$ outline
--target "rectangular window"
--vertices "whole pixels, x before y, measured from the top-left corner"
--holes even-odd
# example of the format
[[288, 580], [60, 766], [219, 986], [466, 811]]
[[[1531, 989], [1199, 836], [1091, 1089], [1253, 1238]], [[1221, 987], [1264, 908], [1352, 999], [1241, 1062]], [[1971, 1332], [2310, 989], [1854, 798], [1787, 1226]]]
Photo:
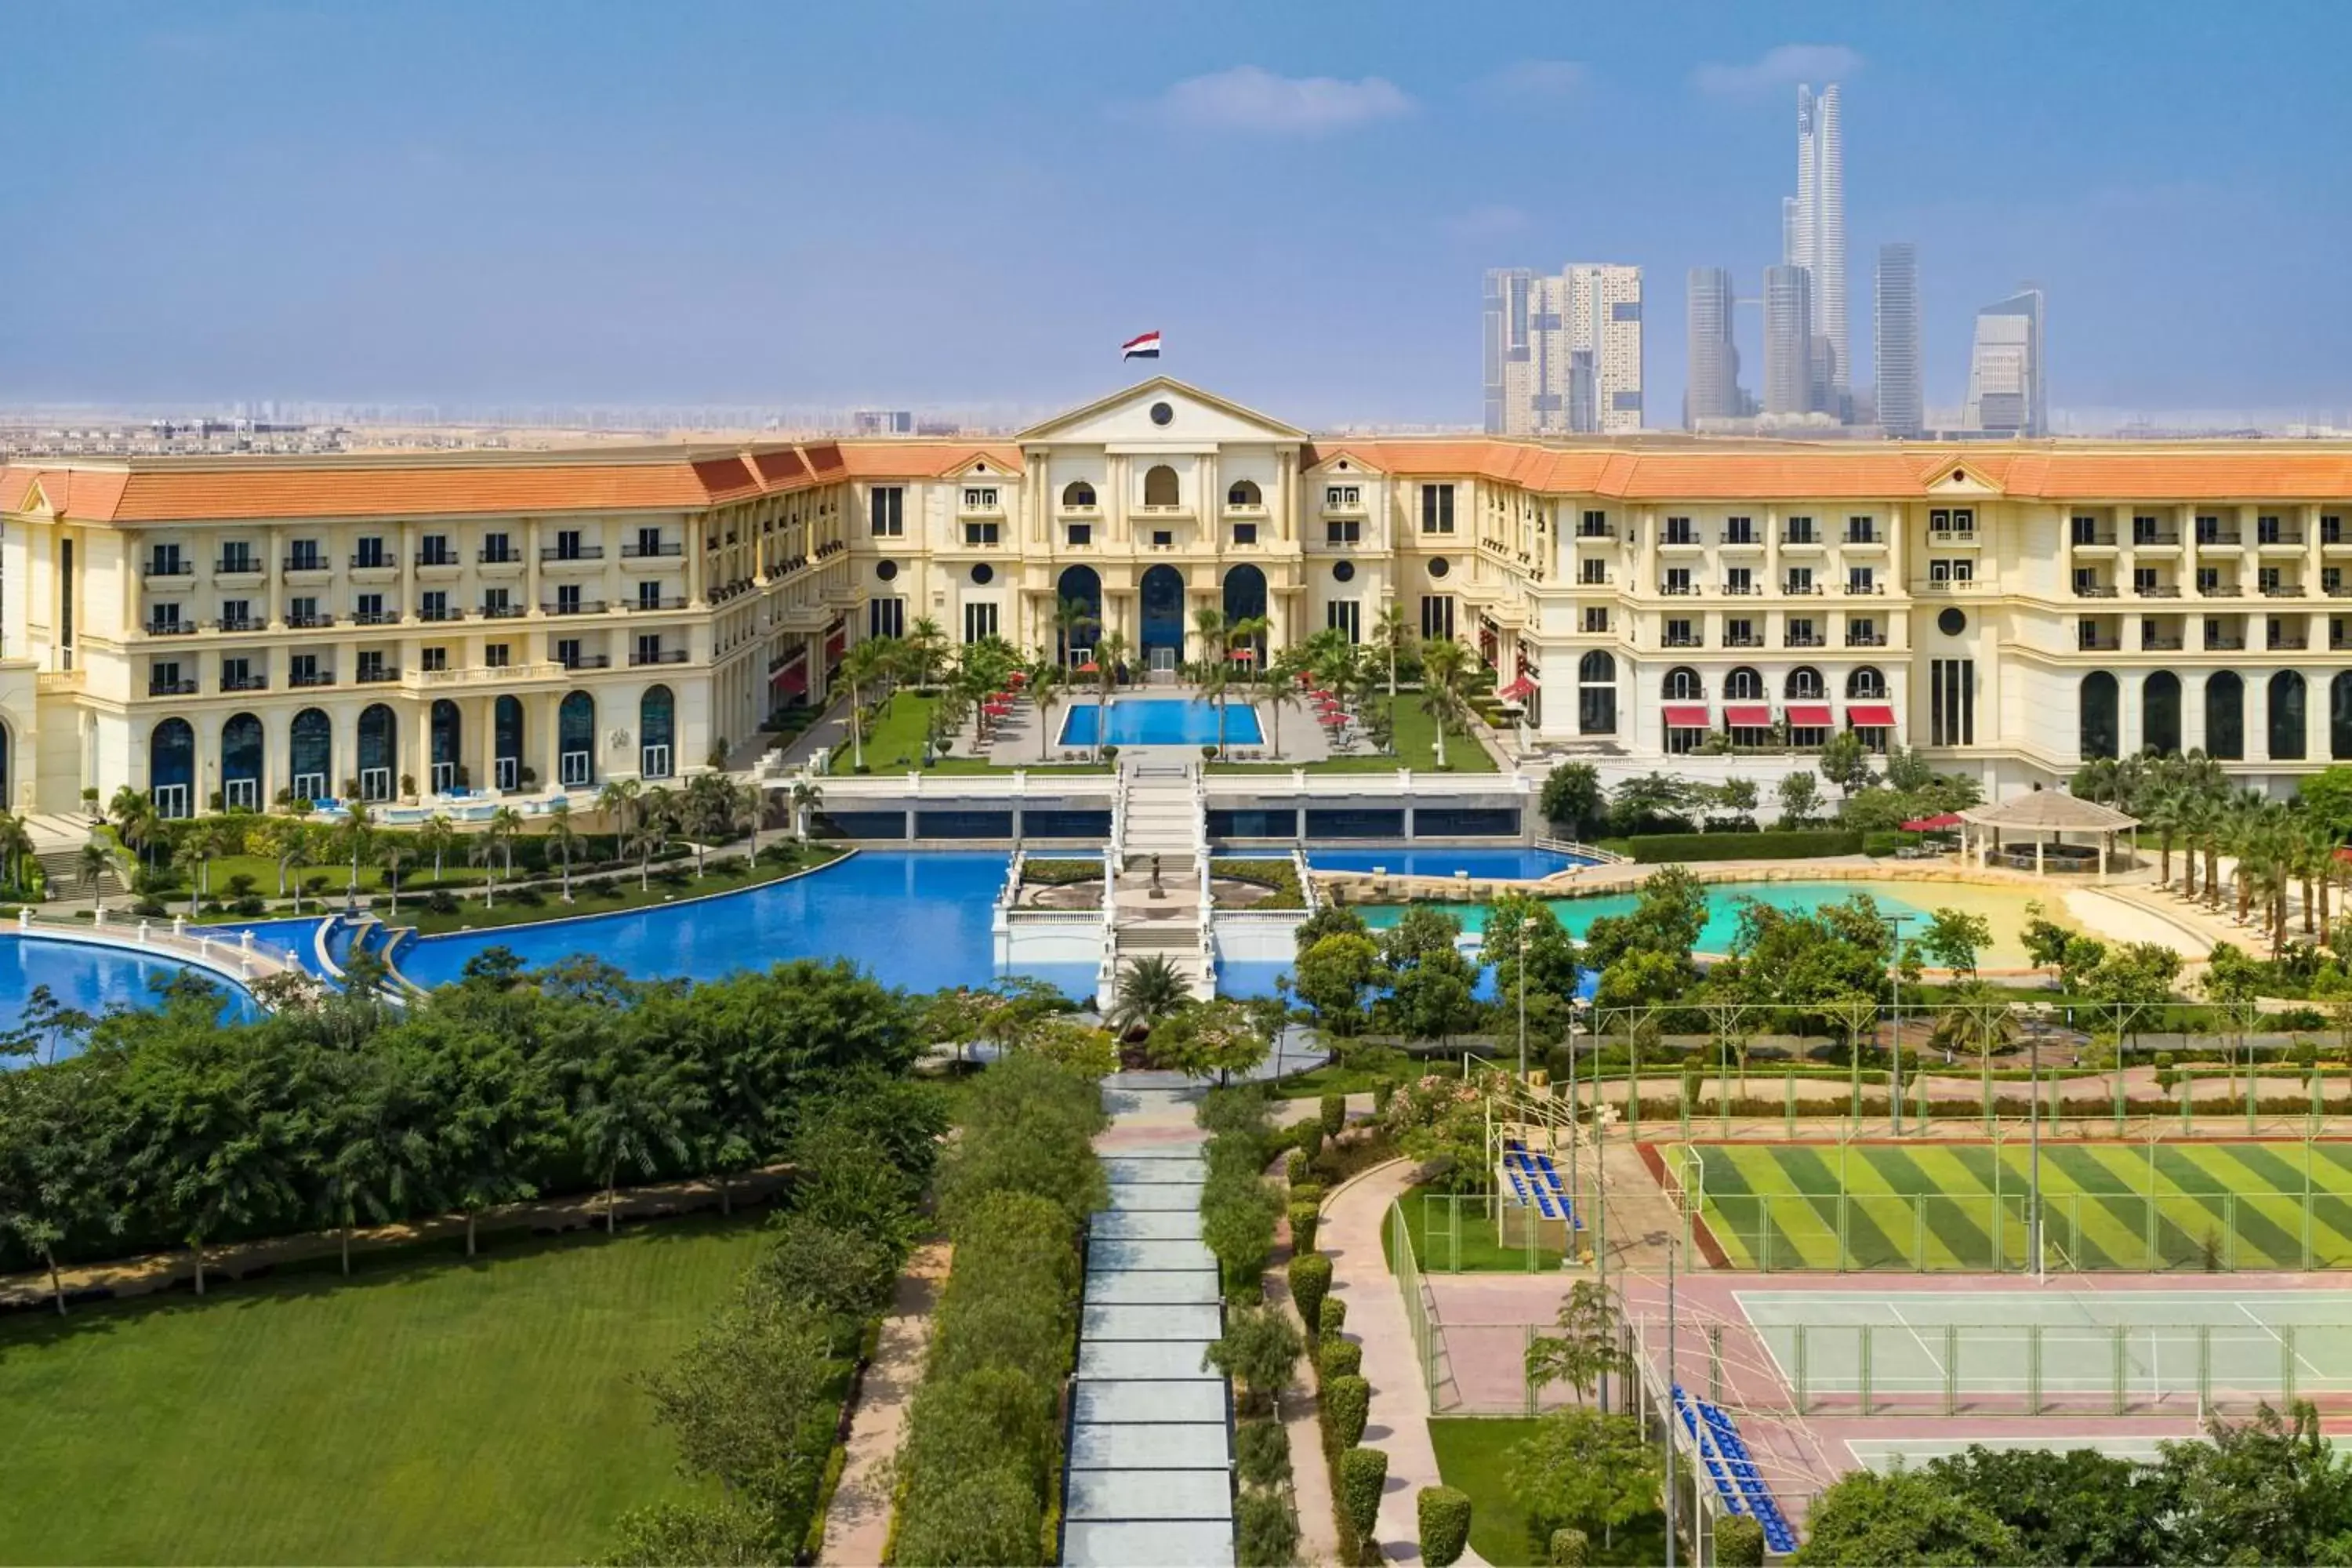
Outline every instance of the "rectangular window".
[[1746, 516], [1736, 516], [1727, 519], [1724, 540], [1727, 544], [1748, 545], [1757, 542], [1753, 519]]
[[157, 661], [151, 664], [151, 695], [174, 695], [180, 692], [180, 667], [177, 661]]
[[656, 665], [664, 662], [662, 640], [660, 634], [639, 634], [636, 637], [633, 663], [639, 665]]
[[1360, 602], [1356, 600], [1339, 600], [1327, 603], [1327, 629], [1344, 631], [1348, 642], [1352, 645], [1360, 643]]
[[868, 639], [898, 638], [904, 636], [906, 600], [902, 597], [892, 596], [874, 599], [868, 603]]
[[224, 691], [259, 689], [261, 683], [253, 676], [250, 659], [245, 657], [224, 658], [221, 664], [221, 687]]
[[1072, 548], [1089, 548], [1092, 541], [1092, 523], [1072, 523], [1067, 526], [1067, 543]]
[[873, 537], [903, 537], [903, 511], [904, 491], [902, 487], [877, 487], [869, 493], [870, 532]]
[[998, 503], [998, 490], [993, 488], [966, 488], [963, 492], [963, 506], [968, 510], [982, 510], [994, 509]]
[[1752, 568], [1743, 567], [1727, 568], [1725, 575], [1725, 590], [1727, 594], [1737, 595], [1746, 595], [1754, 592]]
[[355, 624], [365, 626], [383, 624], [388, 619], [383, 605], [383, 595], [380, 593], [364, 593], [356, 596]]
[[1667, 545], [1696, 545], [1699, 542], [1695, 523], [1691, 518], [1685, 516], [1670, 516], [1664, 520], [1664, 534], [1661, 542]]
[[1255, 546], [1258, 541], [1258, 525], [1255, 521], [1233, 524], [1233, 542], [1235, 546]]
[[1154, 530], [1150, 537], [1150, 546], [1156, 549], [1171, 549], [1173, 544], [1173, 535], [1171, 530]]
[[1691, 570], [1686, 567], [1670, 567], [1665, 569], [1663, 591], [1665, 595], [1679, 596], [1690, 595], [1693, 591]]
[[1877, 647], [1882, 640], [1878, 634], [1873, 617], [1850, 618], [1847, 625], [1847, 644], [1852, 647]]
[[582, 532], [577, 530], [558, 531], [555, 558], [561, 561], [573, 561], [583, 559], [583, 555]]
[[1325, 503], [1326, 508], [1353, 507], [1360, 504], [1360, 488], [1353, 485], [1327, 487]]
[[2133, 570], [2133, 586], [2136, 594], [2146, 595], [2157, 587], [2158, 574], [2157, 569], [2150, 567], [2135, 566]]
[[1601, 510], [1587, 510], [1582, 513], [1579, 529], [1579, 536], [1588, 538], [1609, 538], [1612, 534], [1607, 513]]
[[2344, 542], [2342, 517], [2338, 514], [2323, 514], [2320, 520], [2321, 543], [2326, 544], [2339, 544]]
[[2280, 568], [2272, 566], [2258, 567], [2258, 586], [2261, 592], [2266, 595], [2274, 595], [2280, 590], [2283, 581]]
[[298, 540], [290, 542], [287, 566], [289, 571], [316, 571], [323, 568], [319, 542], [315, 540]]
[[582, 645], [579, 638], [562, 638], [556, 641], [555, 647], [556, 661], [568, 669], [577, 669], [582, 661]]
[[1785, 623], [1785, 645], [1791, 647], [1802, 647], [1816, 646], [1814, 624], [1811, 618], [1790, 618]]
[[1360, 542], [1360, 522], [1352, 521], [1327, 521], [1326, 527], [1327, 546], [1353, 546]]
[[964, 643], [977, 643], [997, 636], [999, 607], [993, 602], [968, 603], [964, 607]]
[[419, 551], [419, 563], [425, 565], [447, 565], [456, 563], [448, 537], [440, 533], [422, 536]]
[[583, 604], [582, 590], [579, 584], [560, 584], [556, 591], [556, 614], [570, 615], [581, 613]]
[[1582, 623], [1582, 631], [1587, 634], [1606, 634], [1610, 628], [1608, 607], [1601, 605], [1587, 605], [1583, 607]]
[[1950, 559], [1932, 559], [1929, 563], [1929, 581], [1937, 583], [1966, 583], [1973, 580], [1973, 561], [1964, 558]]
[[294, 596], [289, 601], [287, 620], [289, 626], [300, 628], [314, 627], [321, 624], [316, 596]]
[[319, 677], [318, 657], [314, 654], [302, 653], [289, 656], [289, 684], [296, 687], [308, 687], [322, 684]]
[[1809, 516], [1792, 516], [1786, 521], [1783, 542], [1792, 544], [1811, 544], [1816, 542], [1813, 519]]
[[2200, 593], [2210, 593], [2220, 585], [2220, 570], [2214, 567], [2200, 566], [2196, 572], [2196, 583]]
[[254, 626], [249, 600], [235, 599], [223, 601], [220, 621], [221, 629], [225, 631], [250, 629]]
[[479, 560], [485, 563], [502, 563], [516, 560], [516, 554], [511, 546], [509, 534], [500, 531], [484, 533]]
[[1787, 570], [1786, 593], [1795, 595], [1808, 595], [1813, 593], [1813, 576], [1811, 567], [1791, 567]]
[[223, 543], [218, 571], [225, 574], [249, 573], [258, 570], [255, 561], [252, 543], [242, 541], [235, 541]]
[[1937, 746], [1962, 746], [1973, 744], [1973, 661], [1969, 659], [1935, 659], [1930, 661], [1930, 744]]
[[174, 577], [184, 574], [184, 569], [179, 544], [158, 544], [152, 546], [149, 573], [152, 576]]
[[2097, 520], [2095, 515], [2076, 514], [2070, 519], [2070, 539], [2072, 543], [2077, 545], [2088, 545], [2097, 542]]
[[963, 524], [963, 539], [966, 548], [994, 547], [999, 543], [1000, 524], [992, 522], [979, 522], [968, 521]]
[[367, 569], [381, 568], [387, 564], [384, 548], [384, 540], [380, 536], [363, 536], [356, 541], [355, 552], [352, 563], [355, 568]]
[[499, 618], [512, 615], [513, 609], [509, 589], [502, 586], [493, 586], [483, 589], [483, 615], [489, 618]]
[[503, 643], [487, 644], [484, 648], [484, 663], [486, 668], [509, 668], [510, 664], [510, 646]]
[[656, 610], [662, 607], [661, 584], [656, 582], [642, 582], [637, 584], [637, 607], [641, 610]]
[[2257, 521], [2257, 543], [2264, 545], [2282, 543], [2283, 532], [2281, 520], [2277, 515], [2259, 515]]
[[428, 671], [445, 671], [447, 667], [446, 648], [442, 647], [428, 647], [420, 650], [420, 668]]
[[1672, 647], [1685, 647], [1699, 646], [1694, 632], [1694, 622], [1685, 618], [1677, 618], [1665, 621], [1664, 638], [1665, 646]]
[[357, 679], [362, 682], [377, 681], [385, 679], [384, 654], [379, 650], [366, 650], [358, 653]]
[[1849, 516], [1844, 541], [1848, 543], [1867, 544], [1876, 542], [1876, 537], [1874, 518], [1865, 515]]
[[1605, 585], [1609, 580], [1606, 562], [1596, 559], [1586, 559], [1579, 562], [1579, 583], [1587, 585]]
[[430, 590], [420, 593], [419, 619], [430, 622], [450, 619], [447, 593], [442, 590]]
[[1455, 633], [1455, 601], [1453, 595], [1427, 595], [1421, 597], [1421, 635], [1423, 639], [1452, 640]]
[[656, 527], [640, 527], [636, 533], [636, 553], [642, 557], [659, 557], [665, 553], [660, 528]]
[[1421, 531], [1425, 534], [1449, 535], [1454, 533], [1454, 486], [1450, 483], [1421, 485]]
[[1857, 595], [1867, 595], [1874, 592], [1874, 568], [1864, 566], [1851, 566], [1848, 573], [1847, 593]]
[[1753, 621], [1746, 618], [1734, 618], [1725, 622], [1725, 642], [1727, 647], [1760, 647], [1760, 640], [1755, 633]]
[[2157, 542], [2158, 521], [2155, 515], [2136, 514], [2132, 521], [2132, 542], [2136, 545]]

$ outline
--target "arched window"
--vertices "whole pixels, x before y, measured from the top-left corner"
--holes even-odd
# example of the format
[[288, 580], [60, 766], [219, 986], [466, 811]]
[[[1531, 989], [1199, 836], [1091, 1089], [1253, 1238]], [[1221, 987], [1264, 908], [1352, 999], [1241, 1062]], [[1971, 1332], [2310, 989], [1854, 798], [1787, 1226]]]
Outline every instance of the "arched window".
[[2078, 742], [2080, 756], [2084, 760], [2117, 757], [2119, 743], [2118, 711], [2118, 686], [2114, 674], [2100, 670], [2085, 677], [2079, 685]]
[[1874, 667], [1862, 666], [1850, 672], [1846, 684], [1846, 697], [1849, 700], [1882, 700], [1887, 696], [1886, 681], [1882, 672]]
[[1607, 652], [1595, 649], [1581, 656], [1579, 666], [1579, 731], [1584, 734], [1614, 734], [1617, 727], [1617, 703], [1616, 675], [1613, 658]]
[[437, 794], [459, 787], [462, 723], [458, 704], [446, 699], [434, 700], [429, 713], [430, 768], [429, 788]]
[[180, 819], [194, 815], [192, 797], [195, 763], [195, 744], [193, 728], [186, 721], [172, 717], [156, 725], [150, 736], [150, 794], [157, 816]]
[[[1091, 566], [1075, 565], [1065, 569], [1056, 581], [1056, 628], [1058, 655], [1066, 664], [1070, 662], [1073, 650], [1091, 650], [1102, 632], [1102, 591], [1099, 574]], [[1071, 606], [1076, 619], [1061, 619], [1061, 606]]]
[[264, 731], [259, 719], [249, 712], [231, 716], [222, 729], [222, 766], [224, 806], [232, 809], [258, 809], [261, 804], [261, 784], [264, 758]]
[[2179, 678], [2169, 670], [2160, 670], [2148, 675], [2142, 686], [2142, 737], [2145, 749], [2162, 754], [2175, 754], [2182, 749], [2182, 694]]
[[1255, 482], [1244, 479], [1234, 481], [1229, 488], [1227, 500], [1229, 507], [1256, 507], [1262, 505], [1262, 492]]
[[1786, 682], [1786, 696], [1790, 700], [1818, 700], [1826, 695], [1826, 685], [1820, 669], [1808, 666], [1800, 666], [1790, 672]]
[[329, 717], [319, 708], [306, 708], [296, 714], [290, 724], [289, 734], [289, 785], [295, 800], [333, 799], [332, 729]]
[[1664, 698], [1669, 700], [1686, 701], [1705, 700], [1706, 695], [1705, 684], [1697, 671], [1688, 667], [1676, 667], [1666, 673], [1663, 687]]
[[1097, 504], [1095, 488], [1086, 480], [1074, 480], [1066, 486], [1062, 493], [1062, 505], [1066, 508], [1092, 508]]
[[2235, 671], [2223, 670], [2208, 677], [2205, 683], [2206, 738], [2204, 750], [2209, 757], [2225, 762], [2244, 759], [2243, 680]]
[[2352, 760], [2352, 670], [2335, 675], [2330, 683], [2330, 753], [2334, 760]]
[[2283, 669], [2273, 676], [2268, 683], [2267, 708], [2269, 755], [2274, 760], [2302, 760], [2306, 753], [2305, 683], [2300, 672]]
[[593, 762], [596, 717], [594, 700], [587, 692], [576, 690], [566, 695], [558, 708], [558, 747], [559, 782], [565, 787], [593, 786], [596, 781]]
[[1143, 504], [1148, 507], [1173, 507], [1179, 504], [1180, 495], [1178, 477], [1174, 469], [1168, 465], [1159, 464], [1150, 468], [1144, 475]]
[[1181, 660], [1186, 630], [1184, 582], [1181, 574], [1172, 566], [1159, 564], [1146, 570], [1139, 584], [1139, 647], [1148, 665], [1158, 649], [1172, 650], [1163, 657], [1162, 663], [1170, 667]]
[[[1264, 621], [1268, 616], [1268, 589], [1264, 571], [1253, 564], [1244, 563], [1231, 568], [1223, 578], [1222, 602], [1228, 626], [1249, 621]], [[1234, 642], [1233, 647], [1252, 648], [1261, 660], [1266, 653], [1266, 635], [1263, 630]]]
[[0, 723], [0, 803], [14, 799], [8, 789], [8, 767], [10, 760], [10, 734], [5, 723]]
[[656, 685], [646, 689], [640, 701], [641, 775], [647, 779], [665, 779], [674, 774], [675, 705], [671, 689], [665, 685]]
[[359, 797], [363, 801], [382, 801], [393, 798], [398, 766], [397, 721], [392, 710], [384, 704], [373, 704], [362, 712], [358, 725]]
[[1761, 675], [1753, 667], [1735, 667], [1727, 676], [1724, 687], [1724, 698], [1729, 701], [1753, 701], [1767, 698], [1767, 689]]
[[525, 749], [524, 708], [520, 699], [503, 695], [495, 701], [493, 714], [493, 753], [495, 786], [502, 791], [520, 789]]

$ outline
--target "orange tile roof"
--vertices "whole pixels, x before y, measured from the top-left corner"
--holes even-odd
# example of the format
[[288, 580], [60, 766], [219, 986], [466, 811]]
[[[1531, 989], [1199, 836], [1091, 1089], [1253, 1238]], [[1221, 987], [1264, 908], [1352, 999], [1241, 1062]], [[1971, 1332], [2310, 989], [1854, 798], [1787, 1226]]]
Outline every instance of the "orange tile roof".
[[2319, 500], [2352, 499], [2352, 454], [2337, 451], [2058, 451], [2020, 454], [2007, 488], [2011, 493], [2047, 499], [2091, 500]]
[[1005, 444], [956, 441], [833, 443], [831, 447], [841, 461], [844, 474], [851, 478], [938, 478], [957, 470], [971, 460], [983, 458], [1008, 475], [1018, 475], [1024, 468], [1020, 447]]

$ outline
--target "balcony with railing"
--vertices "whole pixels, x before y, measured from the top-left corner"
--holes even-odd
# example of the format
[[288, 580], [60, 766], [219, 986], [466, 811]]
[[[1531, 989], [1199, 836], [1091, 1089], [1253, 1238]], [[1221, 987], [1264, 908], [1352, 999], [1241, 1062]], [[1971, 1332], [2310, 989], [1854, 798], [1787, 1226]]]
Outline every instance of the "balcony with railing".
[[2267, 649], [2276, 651], [2300, 651], [2308, 648], [2309, 639], [2307, 629], [2298, 625], [2292, 626], [2276, 626], [2266, 628], [2264, 645]]
[[1845, 634], [1844, 646], [1848, 647], [1886, 647], [1889, 642], [1889, 634], [1884, 630], [1863, 630], [1855, 628], [1848, 628]]
[[2246, 647], [2246, 638], [2242, 630], [2221, 626], [2204, 627], [2200, 646], [2206, 651], [2242, 651]]
[[1704, 647], [1705, 644], [1704, 634], [1695, 632], [1667, 632], [1662, 637], [1661, 643], [1662, 647], [1682, 649]]
[[250, 616], [224, 616], [215, 622], [216, 628], [223, 633], [236, 633], [266, 630], [266, 622], [260, 618]]
[[2179, 583], [2173, 579], [2158, 577], [2145, 579], [2135, 579], [2133, 585], [2133, 595], [2142, 598], [2160, 598], [2176, 599], [2181, 597], [2182, 592]]
[[568, 670], [602, 669], [612, 667], [612, 657], [606, 653], [576, 653], [559, 660], [563, 668]]
[[1761, 648], [1766, 645], [1762, 634], [1753, 631], [1742, 632], [1726, 632], [1723, 640], [1723, 646], [1727, 648]]
[[2075, 597], [2095, 599], [2115, 598], [2118, 596], [2118, 589], [2113, 582], [2095, 579], [2078, 579], [2071, 585]]
[[478, 610], [480, 616], [486, 619], [499, 619], [520, 618], [525, 612], [526, 606], [519, 603], [508, 602], [499, 603], [485, 602]]
[[583, 545], [541, 547], [540, 558], [542, 564], [595, 563], [603, 560], [604, 552], [601, 545]]
[[396, 682], [400, 676], [399, 668], [390, 666], [362, 666], [354, 677], [356, 684], [374, 684]]
[[2263, 552], [2301, 552], [2306, 544], [2306, 535], [2301, 523], [2283, 523], [2274, 526], [2265, 525], [2257, 528], [2257, 548]]
[[388, 580], [398, 574], [399, 566], [395, 557], [386, 554], [354, 553], [348, 558], [348, 567], [355, 581], [374, 581]]
[[401, 614], [397, 609], [383, 608], [379, 609], [355, 611], [351, 618], [353, 625], [361, 626], [376, 626], [395, 625], [401, 620]]
[[688, 650], [684, 648], [667, 648], [644, 649], [633, 649], [630, 658], [631, 666], [682, 664], [688, 661]]
[[1821, 596], [1825, 591], [1821, 584], [1801, 578], [1790, 577], [1783, 580], [1780, 592], [1786, 596]]
[[182, 696], [195, 695], [199, 689], [199, 682], [192, 678], [163, 678], [151, 676], [147, 694], [152, 697]]
[[656, 612], [681, 610], [688, 607], [689, 601], [685, 595], [645, 596], [622, 601], [625, 607], [633, 612]]
[[244, 675], [224, 674], [219, 680], [222, 692], [245, 692], [268, 690], [269, 682], [266, 673], [248, 673]]
[[2159, 523], [2147, 525], [2135, 523], [2131, 536], [2134, 550], [2160, 550], [2176, 549], [2181, 544], [2181, 534], [2178, 527]]
[[1785, 633], [1782, 647], [1789, 648], [1822, 648], [1827, 647], [1827, 637], [1820, 632], [1792, 632]]
[[2260, 584], [2261, 595], [2266, 598], [2300, 598], [2305, 596], [2305, 585], [2299, 576], [2284, 576]]
[[331, 574], [331, 563], [327, 557], [316, 554], [290, 554], [281, 560], [281, 570], [290, 576], [307, 578], [326, 576]]
[[317, 688], [332, 686], [335, 682], [335, 673], [331, 669], [294, 670], [289, 677], [289, 685], [294, 688]]
[[215, 561], [214, 572], [216, 578], [226, 579], [233, 582], [257, 580], [266, 574], [262, 560], [250, 554], [240, 556], [224, 556]]
[[142, 563], [142, 576], [152, 582], [164, 584], [194, 577], [194, 566], [193, 562], [184, 558], [152, 556]]
[[1697, 596], [1701, 592], [1700, 585], [1694, 582], [1665, 581], [1659, 584], [1658, 591], [1661, 595], [1678, 597]]
[[173, 637], [194, 635], [198, 629], [198, 624], [193, 619], [166, 620], [151, 618], [143, 626], [144, 633], [151, 637]]
[[2196, 530], [2196, 547], [2200, 551], [2236, 551], [2242, 547], [2242, 531], [2234, 524], [2216, 524], [2210, 526], [2200, 521]]
[[2120, 633], [2114, 628], [2087, 626], [2077, 629], [2077, 648], [2082, 651], [2120, 651], [2123, 645]]
[[1874, 581], [1862, 582], [1850, 580], [1841, 584], [1842, 593], [1848, 596], [1871, 596], [1883, 595], [1885, 591], [1884, 584]]
[[432, 623], [461, 621], [466, 617], [463, 606], [445, 605], [422, 605], [418, 612], [418, 619], [423, 622]]
[[634, 543], [625, 543], [621, 548], [621, 558], [625, 561], [639, 561], [680, 558], [684, 552], [683, 544], [676, 542], [661, 542], [649, 546]]
[[561, 600], [541, 605], [542, 613], [551, 616], [594, 615], [604, 613], [607, 603], [602, 599], [593, 600], [583, 599], [567, 603]]

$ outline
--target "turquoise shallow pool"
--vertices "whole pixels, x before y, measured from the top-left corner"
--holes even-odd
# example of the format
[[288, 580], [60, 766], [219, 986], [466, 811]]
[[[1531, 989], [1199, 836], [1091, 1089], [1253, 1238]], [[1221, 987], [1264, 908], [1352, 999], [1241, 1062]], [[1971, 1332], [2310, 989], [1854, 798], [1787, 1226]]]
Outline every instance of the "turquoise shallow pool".
[[[1728, 953], [1738, 930], [1737, 905], [1744, 896], [1782, 910], [1806, 911], [1866, 891], [1885, 912], [1923, 921], [1928, 911], [1895, 893], [1884, 882], [1822, 881], [1819, 882], [1726, 883], [1707, 887], [1708, 917], [1697, 944], [1702, 952]], [[1546, 900], [1571, 934], [1580, 939], [1595, 919], [1630, 914], [1639, 902], [1636, 894], [1631, 893]], [[1443, 902], [1432, 905], [1461, 921], [1466, 931], [1482, 931], [1488, 905]], [[1358, 908], [1369, 926], [1383, 930], [1399, 922], [1406, 905], [1363, 905]]]
[[[1106, 721], [1097, 704], [1077, 701], [1066, 711], [1059, 744], [1068, 748], [1095, 745], [1098, 722], [1108, 725], [1101, 738], [1111, 744], [1198, 746], [1220, 742], [1220, 712], [1215, 704], [1181, 698], [1118, 698], [1111, 703]], [[1261, 744], [1262, 731], [1255, 707], [1245, 702], [1229, 701], [1223, 710], [1223, 742], [1229, 746]]]
[[[634, 978], [709, 979], [798, 957], [846, 958], [884, 983], [921, 992], [956, 984], [982, 984], [996, 977], [992, 927], [994, 901], [1009, 870], [1009, 856], [996, 852], [864, 852], [803, 877], [698, 901], [549, 924], [497, 928], [423, 938], [399, 950], [396, 963], [407, 979], [427, 986], [456, 981], [468, 960], [492, 947], [507, 947], [532, 968], [583, 954], [608, 962]], [[1035, 973], [1067, 992], [1092, 995], [1094, 968], [1055, 965]]]
[[1355, 872], [1379, 872], [1397, 876], [1449, 878], [1462, 873], [1475, 879], [1539, 879], [1576, 867], [1591, 864], [1589, 858], [1554, 850], [1518, 847], [1416, 844], [1409, 847], [1372, 849], [1307, 848], [1307, 861], [1312, 869]]

